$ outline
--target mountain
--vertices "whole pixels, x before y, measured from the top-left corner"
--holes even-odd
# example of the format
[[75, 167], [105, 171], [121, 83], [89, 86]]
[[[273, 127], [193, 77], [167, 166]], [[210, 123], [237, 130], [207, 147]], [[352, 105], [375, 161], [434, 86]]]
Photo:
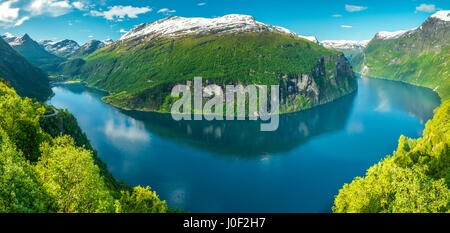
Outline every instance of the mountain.
[[103, 41], [95, 40], [91, 40], [86, 43], [82, 46], [76, 50], [71, 54], [71, 58], [77, 58], [86, 56], [94, 52], [99, 49], [104, 47], [114, 42], [113, 40], [109, 39]]
[[35, 41], [27, 34], [21, 37], [15, 37], [10, 34], [2, 36], [9, 44], [15, 50], [23, 56], [34, 65], [37, 66], [46, 71], [51, 70], [58, 64], [65, 60], [65, 59], [59, 57], [48, 52], [40, 45]]
[[205, 83], [214, 84], [223, 87], [228, 84], [245, 84], [280, 85], [280, 112], [298, 111], [331, 101], [356, 90], [357, 84], [349, 62], [342, 53], [330, 50], [308, 40], [302, 38], [287, 29], [270, 25], [256, 21], [253, 17], [245, 15], [228, 15], [217, 18], [194, 18], [170, 17], [153, 22], [139, 25], [131, 30], [114, 43], [82, 59], [74, 59], [61, 64], [60, 69], [63, 75], [84, 81], [90, 86], [108, 91], [111, 95], [103, 99], [108, 103], [127, 109], [168, 112], [174, 99], [169, 96], [173, 86], [180, 83], [185, 84], [195, 77], [202, 76]]
[[16, 90], [19, 95], [39, 99], [37, 100], [44, 101], [52, 94], [47, 76], [44, 72], [30, 63], [21, 55], [12, 48], [0, 37], [0, 78], [4, 79], [9, 82]]
[[352, 64], [355, 69], [355, 71], [369, 76], [383, 78], [400, 81], [431, 88], [437, 92], [443, 100], [450, 99], [450, 35], [450, 11], [446, 10], [437, 12], [431, 16], [419, 27], [409, 30], [405, 30], [393, 32], [381, 32], [377, 33], [360, 55], [355, 56], [352, 60]]
[[297, 35], [300, 37], [308, 40], [317, 44], [319, 44], [319, 43], [318, 39], [314, 36], [309, 36]]
[[114, 40], [110, 39], [105, 39], [107, 40], [103, 40], [102, 43], [106, 46], [110, 44], [114, 43]]
[[75, 51], [80, 48], [79, 44], [75, 41], [66, 39], [65, 40], [55, 41], [47, 40], [43, 40], [39, 41], [39, 44], [47, 51], [55, 55], [62, 57], [66, 57], [70, 55]]
[[369, 42], [369, 40], [360, 41], [346, 40], [325, 40], [320, 42], [321, 45], [327, 48], [342, 52], [344, 53], [346, 57], [350, 60], [356, 55], [362, 52]]

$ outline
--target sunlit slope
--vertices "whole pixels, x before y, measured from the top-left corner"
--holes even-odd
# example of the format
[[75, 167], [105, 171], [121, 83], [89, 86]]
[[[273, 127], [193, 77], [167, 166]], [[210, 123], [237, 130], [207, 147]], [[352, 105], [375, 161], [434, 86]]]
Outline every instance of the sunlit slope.
[[[67, 76], [85, 81], [91, 86], [106, 90], [111, 94], [106, 101], [123, 108], [159, 111], [166, 111], [170, 101], [169, 95], [172, 87], [176, 84], [183, 83], [196, 77], [201, 77], [210, 84], [214, 83], [220, 86], [227, 84], [280, 84], [281, 90], [283, 111], [296, 111], [327, 102], [352, 92], [357, 88], [356, 80], [348, 62], [341, 53], [326, 49], [316, 44], [296, 36], [273, 31], [268, 32], [244, 32], [224, 34], [190, 35], [174, 38], [164, 37], [142, 40], [128, 40], [117, 42], [92, 54], [83, 60], [75, 59], [61, 65], [62, 73]], [[298, 85], [304, 82], [306, 86]]]
[[428, 87], [434, 90], [445, 100], [450, 98], [450, 30], [450, 21], [431, 16], [420, 27], [406, 32], [400, 36], [393, 38], [384, 38], [378, 34], [372, 40], [362, 54], [355, 56], [352, 60], [352, 64], [356, 72], [359, 72], [369, 76], [389, 79], [406, 82], [417, 85]]

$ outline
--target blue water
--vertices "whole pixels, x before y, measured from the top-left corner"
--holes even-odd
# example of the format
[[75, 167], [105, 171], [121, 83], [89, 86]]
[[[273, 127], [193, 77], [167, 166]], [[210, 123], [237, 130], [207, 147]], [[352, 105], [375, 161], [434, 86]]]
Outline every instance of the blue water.
[[65, 108], [72, 112], [115, 178], [133, 185], [150, 186], [172, 207], [192, 212], [330, 212], [334, 197], [342, 186], [357, 176], [363, 176], [368, 168], [395, 150], [399, 136], [420, 137], [426, 121], [432, 118], [434, 110], [440, 103], [439, 97], [431, 90], [396, 82], [362, 77], [359, 81], [359, 91], [333, 102], [307, 111], [281, 116], [279, 128], [276, 132], [259, 132], [260, 122], [248, 121], [188, 121], [176, 122], [167, 114], [124, 111], [103, 103], [100, 99], [105, 93], [85, 87], [80, 84], [58, 85], [53, 88], [55, 95], [49, 102], [59, 108]]

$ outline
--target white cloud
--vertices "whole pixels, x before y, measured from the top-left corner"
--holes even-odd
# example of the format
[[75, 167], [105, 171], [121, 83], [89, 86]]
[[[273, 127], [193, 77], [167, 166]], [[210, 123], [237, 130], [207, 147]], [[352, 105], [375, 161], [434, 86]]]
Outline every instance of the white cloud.
[[120, 29], [119, 32], [122, 33], [127, 33], [127, 31], [123, 29]]
[[342, 17], [342, 15], [340, 14], [333, 14], [332, 17]]
[[25, 16], [21, 18], [13, 25], [15, 26], [19, 26], [24, 22], [30, 19], [30, 17], [29, 16]]
[[199, 6], [203, 6], [207, 4], [206, 2], [202, 2], [197, 4]]
[[352, 26], [348, 25], [341, 25], [342, 28], [352, 28]]
[[90, 38], [91, 38], [95, 37], [92, 35], [87, 36]]
[[108, 7], [109, 10], [101, 12], [99, 11], [93, 10], [89, 13], [93, 16], [101, 16], [108, 20], [121, 19], [122, 19], [126, 17], [131, 18], [137, 18], [139, 14], [144, 14], [152, 11], [152, 8], [148, 7], [140, 7], [124, 6], [120, 5], [118, 6]]
[[368, 7], [360, 6], [350, 5], [346, 4], [345, 7], [346, 11], [351, 12], [355, 12], [362, 11], [368, 9]]
[[158, 9], [157, 13], [162, 13], [166, 15], [171, 14], [169, 13], [174, 13], [177, 11], [175, 10], [171, 10], [167, 8], [163, 8], [159, 10]]
[[72, 11], [73, 7], [69, 2], [68, 0], [56, 1], [58, 0], [33, 0], [25, 9], [29, 12], [34, 16], [40, 15], [47, 14], [53, 17], [55, 17], [63, 15], [68, 13]]
[[436, 8], [434, 4], [429, 4], [429, 5], [424, 3], [416, 7], [416, 12], [419, 11], [431, 13], [431, 12], [435, 12], [436, 10]]
[[13, 8], [11, 5], [16, 2], [18, 1], [16, 0], [9, 0], [11, 1], [7, 1], [0, 4], [0, 23], [11, 23], [15, 21], [19, 16], [19, 8]]
[[77, 0], [73, 2], [70, 0], [5, 0], [0, 0], [0, 27], [6, 28], [15, 27], [21, 25], [26, 21], [36, 16], [45, 15], [52, 17], [57, 17], [69, 13], [74, 9], [78, 9], [87, 8], [87, 4], [91, 2], [91, 0]]
[[83, 2], [77, 1], [72, 3], [73, 7], [74, 7], [79, 10], [85, 10], [87, 6], [85, 6], [85, 4]]

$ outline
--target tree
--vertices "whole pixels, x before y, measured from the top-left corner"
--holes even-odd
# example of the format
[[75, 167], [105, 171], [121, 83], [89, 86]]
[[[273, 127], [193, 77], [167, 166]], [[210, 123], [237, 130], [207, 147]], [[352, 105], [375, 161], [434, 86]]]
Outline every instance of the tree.
[[422, 138], [412, 140], [401, 135], [397, 149], [393, 154], [369, 169], [364, 178], [356, 177], [351, 184], [345, 184], [336, 197], [333, 212], [380, 213], [392, 212], [409, 213], [425, 213], [450, 212], [450, 192], [449, 188], [450, 182], [450, 154], [449, 150], [450, 138], [450, 101], [445, 101], [439, 109], [435, 111], [435, 117], [427, 123]]
[[110, 212], [114, 211], [113, 199], [105, 185], [98, 168], [94, 163], [92, 152], [83, 148], [75, 147], [73, 139], [69, 136], [65, 136], [54, 139], [53, 144], [45, 143], [41, 146], [42, 156], [36, 166], [39, 175], [44, 182], [43, 186], [52, 196], [56, 201], [56, 208], [58, 212], [69, 213], [87, 213]]
[[150, 186], [145, 188], [138, 186], [133, 188], [132, 195], [127, 191], [122, 191], [120, 200], [116, 200], [116, 212], [119, 213], [165, 213], [169, 210], [165, 201], [161, 201], [155, 191], [150, 191]]
[[42, 187], [42, 183], [33, 166], [26, 162], [25, 158], [20, 153], [15, 150], [13, 145], [4, 130], [0, 128], [0, 212], [5, 213], [5, 212], [9, 213], [52, 212], [50, 204], [53, 200], [49, 196]]
[[40, 155], [39, 146], [43, 141], [51, 139], [42, 130], [39, 123], [39, 117], [44, 113], [45, 109], [37, 105], [34, 105], [29, 98], [22, 99], [14, 90], [3, 83], [0, 83], [0, 127], [2, 127], [8, 135], [11, 141], [22, 154], [29, 160], [33, 162], [37, 161]]

